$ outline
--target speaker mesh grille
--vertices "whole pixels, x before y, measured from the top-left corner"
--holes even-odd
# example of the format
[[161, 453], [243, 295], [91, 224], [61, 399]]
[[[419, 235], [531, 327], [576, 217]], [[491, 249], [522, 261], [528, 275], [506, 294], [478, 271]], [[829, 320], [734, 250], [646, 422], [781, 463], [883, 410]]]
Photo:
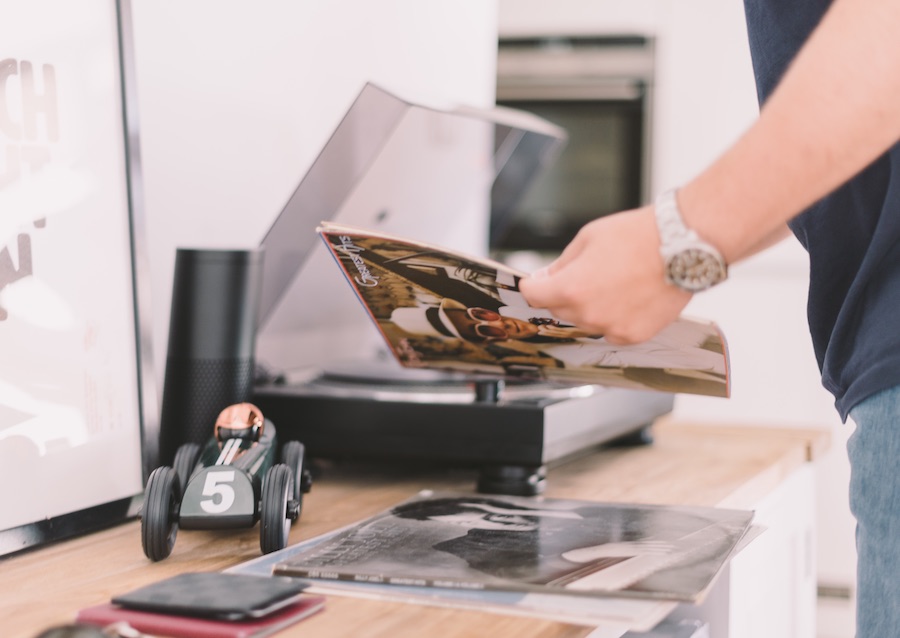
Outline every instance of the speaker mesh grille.
[[249, 400], [252, 394], [254, 364], [252, 359], [203, 359], [181, 360], [171, 358], [167, 361], [160, 428], [160, 459], [162, 464], [171, 465], [177, 448], [183, 443], [190, 442], [204, 445], [212, 435], [216, 417], [226, 406]]

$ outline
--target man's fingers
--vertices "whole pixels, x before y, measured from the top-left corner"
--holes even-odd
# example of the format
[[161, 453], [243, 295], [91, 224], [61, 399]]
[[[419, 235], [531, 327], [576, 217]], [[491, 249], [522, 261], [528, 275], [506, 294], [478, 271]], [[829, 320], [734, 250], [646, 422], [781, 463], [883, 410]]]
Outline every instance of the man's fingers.
[[560, 257], [547, 268], [520, 282], [521, 293], [531, 306], [548, 310], [560, 319], [593, 334], [602, 334], [612, 343], [624, 345], [644, 341], [651, 338], [676, 317], [689, 300], [690, 294], [665, 284], [658, 248], [659, 239], [651, 206], [594, 220], [582, 228]]
[[561, 298], [559, 294], [558, 273], [554, 268], [554, 263], [547, 267], [520, 281], [519, 288], [531, 307], [540, 308], [557, 308], [560, 304]]

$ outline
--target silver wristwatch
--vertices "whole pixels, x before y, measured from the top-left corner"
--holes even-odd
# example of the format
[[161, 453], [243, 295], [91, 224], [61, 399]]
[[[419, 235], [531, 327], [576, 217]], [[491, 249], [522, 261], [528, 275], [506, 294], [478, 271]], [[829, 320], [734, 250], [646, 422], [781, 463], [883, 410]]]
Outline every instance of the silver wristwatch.
[[709, 288], [725, 280], [727, 276], [727, 266], [720, 252], [714, 247], [700, 238], [696, 232], [686, 226], [678, 207], [675, 190], [670, 190], [663, 193], [658, 197], [655, 208], [656, 221], [661, 243], [660, 252], [664, 262], [666, 282], [691, 292], [698, 292]]

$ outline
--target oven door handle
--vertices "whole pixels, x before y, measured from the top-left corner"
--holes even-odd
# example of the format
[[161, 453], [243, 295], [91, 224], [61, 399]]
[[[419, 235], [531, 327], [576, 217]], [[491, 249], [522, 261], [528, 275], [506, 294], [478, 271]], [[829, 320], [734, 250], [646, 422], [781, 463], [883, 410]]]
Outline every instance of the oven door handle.
[[641, 100], [647, 95], [648, 87], [646, 82], [632, 78], [616, 78], [612, 77], [602, 78], [591, 77], [579, 78], [575, 77], [547, 78], [506, 77], [498, 80], [497, 89], [497, 100], [507, 102], [518, 100], [557, 101], [630, 101]]

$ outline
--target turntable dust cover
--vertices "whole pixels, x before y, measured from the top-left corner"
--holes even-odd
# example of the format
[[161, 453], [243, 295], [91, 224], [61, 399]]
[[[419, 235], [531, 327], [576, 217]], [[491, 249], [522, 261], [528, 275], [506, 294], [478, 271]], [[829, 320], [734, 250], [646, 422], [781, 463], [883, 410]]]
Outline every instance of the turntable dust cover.
[[493, 261], [394, 236], [323, 222], [317, 230], [400, 364], [410, 368], [428, 368], [501, 377], [727, 397], [730, 391], [727, 344], [716, 324], [683, 317], [675, 321], [650, 341], [624, 346], [610, 344], [600, 335], [590, 335], [552, 316], [548, 311], [530, 307], [518, 290], [518, 282], [527, 275]]
[[286, 558], [273, 567], [274, 574], [316, 579], [343, 580], [408, 586], [558, 593], [591, 596], [613, 596], [696, 602], [701, 599], [750, 526], [753, 512], [707, 507], [622, 504], [548, 498], [474, 494], [434, 493], [427, 491], [359, 523], [301, 553]]

